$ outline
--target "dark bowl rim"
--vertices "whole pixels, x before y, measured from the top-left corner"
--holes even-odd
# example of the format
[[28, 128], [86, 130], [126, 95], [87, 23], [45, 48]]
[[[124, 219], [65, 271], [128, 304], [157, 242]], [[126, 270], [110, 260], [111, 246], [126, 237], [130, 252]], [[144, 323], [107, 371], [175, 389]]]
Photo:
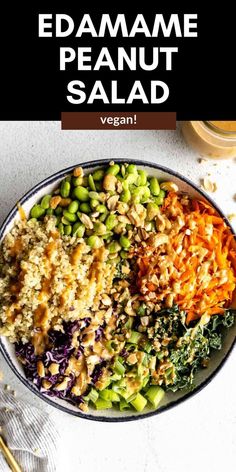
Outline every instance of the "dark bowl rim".
[[[127, 416], [116, 417], [96, 416], [71, 410], [65, 406], [56, 403], [47, 396], [36, 390], [32, 382], [26, 378], [22, 377], [20, 373], [14, 365], [4, 346], [0, 336], [0, 351], [9, 366], [18, 379], [33, 393], [39, 397], [39, 398], [55, 408], [74, 416], [94, 421], [107, 422], [125, 422], [143, 419], [154, 416], [169, 410], [192, 397], [206, 387], [222, 368], [229, 356], [233, 350], [236, 340], [235, 336], [229, 349], [217, 367], [207, 378], [192, 391], [187, 392], [180, 398], [156, 410], [150, 410], [149, 412]], [[218, 205], [200, 188], [195, 185], [191, 180], [177, 172], [167, 167], [148, 161], [141, 159], [116, 158], [110, 159], [106, 158], [79, 163], [58, 171], [38, 183], [27, 192], [19, 199], [18, 204], [22, 205], [32, 196], [47, 185], [54, 182], [60, 177], [62, 178], [69, 173], [76, 167], [80, 166], [85, 169], [98, 166], [107, 165], [111, 160], [118, 163], [125, 162], [141, 166], [145, 166], [166, 172], [178, 178], [190, 186], [201, 195], [204, 199], [208, 201], [223, 219], [236, 239], [236, 234], [232, 226]], [[16, 203], [10, 211], [4, 220], [0, 228], [0, 243], [7, 226], [17, 214], [18, 208]]]

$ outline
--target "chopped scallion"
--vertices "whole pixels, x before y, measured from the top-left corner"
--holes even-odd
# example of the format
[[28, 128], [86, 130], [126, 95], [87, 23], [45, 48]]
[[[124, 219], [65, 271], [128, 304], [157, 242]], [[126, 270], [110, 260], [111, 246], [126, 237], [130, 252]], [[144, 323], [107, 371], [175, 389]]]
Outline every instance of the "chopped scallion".
[[107, 401], [101, 398], [97, 398], [99, 399], [95, 402], [95, 406], [97, 410], [101, 410], [108, 409], [112, 408], [112, 403], [111, 401]]
[[118, 402], [120, 401], [120, 397], [119, 397], [118, 393], [114, 392], [113, 390], [105, 389], [100, 393], [100, 398], [105, 399], [103, 400], [114, 402]]
[[125, 368], [122, 364], [118, 359], [116, 359], [113, 367], [113, 371], [117, 374], [119, 375], [123, 375], [125, 372]]
[[131, 331], [131, 335], [128, 341], [129, 343], [134, 344], [138, 344], [138, 343], [142, 337], [142, 334], [136, 331]]
[[120, 401], [119, 405], [120, 411], [122, 411], [130, 409], [130, 405], [127, 403], [125, 399], [121, 398]]
[[164, 396], [165, 392], [164, 391], [161, 387], [157, 386], [151, 386], [148, 390], [145, 395], [146, 397], [149, 401], [154, 407], [156, 409]]
[[144, 351], [148, 353], [150, 353], [152, 349], [152, 345], [148, 340], [144, 346]]
[[94, 389], [93, 390], [92, 388], [87, 396], [88, 399], [94, 403], [96, 402], [99, 396], [98, 392]]
[[144, 397], [139, 393], [138, 393], [135, 398], [135, 399], [131, 401], [132, 406], [139, 412], [143, 411], [147, 403], [147, 401], [145, 397]]

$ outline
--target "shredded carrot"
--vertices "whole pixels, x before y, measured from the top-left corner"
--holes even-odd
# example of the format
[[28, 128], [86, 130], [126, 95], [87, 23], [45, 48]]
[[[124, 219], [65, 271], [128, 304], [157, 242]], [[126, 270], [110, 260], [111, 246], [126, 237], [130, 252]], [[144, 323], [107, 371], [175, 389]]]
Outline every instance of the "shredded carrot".
[[[163, 214], [171, 222], [171, 230], [165, 230], [169, 237], [169, 243], [155, 248], [144, 246], [139, 247], [135, 254], [137, 258], [138, 272], [137, 284], [140, 290], [140, 298], [148, 300], [150, 291], [152, 294], [151, 301], [156, 302], [163, 301], [164, 306], [167, 295], [171, 293], [175, 302], [187, 313], [187, 323], [193, 320], [198, 319], [204, 314], [212, 315], [224, 313], [225, 308], [229, 307], [232, 301], [236, 286], [236, 244], [234, 236], [225, 222], [209, 204], [201, 200], [188, 200], [188, 204], [181, 203], [181, 196], [171, 191], [167, 196], [161, 210]], [[159, 284], [151, 282], [154, 274]], [[177, 222], [183, 220], [183, 225]]]

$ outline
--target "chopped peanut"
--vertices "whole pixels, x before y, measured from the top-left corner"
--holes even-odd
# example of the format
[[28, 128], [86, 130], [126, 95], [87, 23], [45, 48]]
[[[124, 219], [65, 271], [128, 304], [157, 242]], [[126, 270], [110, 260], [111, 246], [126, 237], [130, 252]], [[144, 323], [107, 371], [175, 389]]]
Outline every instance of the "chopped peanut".
[[83, 169], [82, 167], [78, 167], [74, 169], [73, 174], [74, 177], [83, 177], [84, 173], [83, 174]]
[[51, 198], [50, 203], [50, 208], [54, 209], [58, 208], [57, 207], [60, 203], [62, 199], [60, 196], [55, 196]]
[[38, 361], [37, 364], [37, 372], [40, 377], [44, 377], [45, 375], [45, 368], [42, 361]]

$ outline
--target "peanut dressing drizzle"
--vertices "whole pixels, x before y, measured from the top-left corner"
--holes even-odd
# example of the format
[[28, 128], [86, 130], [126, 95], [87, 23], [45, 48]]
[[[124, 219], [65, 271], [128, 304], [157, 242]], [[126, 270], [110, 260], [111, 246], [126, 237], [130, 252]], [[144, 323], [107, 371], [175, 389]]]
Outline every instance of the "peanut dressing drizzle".
[[50, 327], [49, 315], [50, 313], [48, 305], [48, 301], [51, 295], [51, 287], [54, 275], [54, 271], [55, 267], [53, 263], [54, 258], [58, 247], [58, 232], [51, 232], [50, 236], [53, 240], [48, 243], [45, 249], [44, 254], [46, 259], [48, 263], [48, 277], [45, 277], [42, 283], [41, 291], [40, 292], [38, 298], [41, 302], [35, 311], [33, 320], [34, 332], [33, 336], [32, 341], [36, 354], [40, 354], [44, 351], [47, 344], [48, 338], [48, 331]]
[[22, 247], [22, 242], [20, 238], [18, 238], [14, 243], [14, 244], [10, 249], [10, 253], [11, 257], [16, 257], [21, 253], [22, 249], [23, 245]]
[[47, 342], [47, 335], [49, 327], [49, 311], [48, 307], [45, 303], [41, 303], [37, 308], [34, 313], [34, 318], [33, 322], [35, 331], [33, 335], [32, 342], [35, 349], [35, 353], [37, 354], [41, 354], [44, 352]]
[[26, 216], [26, 214], [22, 206], [18, 203], [17, 206], [21, 220], [24, 221], [27, 219]]
[[68, 375], [72, 372], [76, 375], [76, 379], [75, 383], [72, 389], [72, 393], [76, 395], [81, 395], [86, 391], [88, 382], [90, 381], [87, 371], [87, 368], [84, 355], [80, 355], [82, 356], [78, 359], [72, 356], [69, 360], [69, 363], [67, 368], [65, 374]]
[[70, 261], [73, 266], [77, 266], [81, 259], [83, 253], [84, 247], [85, 249], [85, 244], [81, 243], [74, 248], [71, 254], [71, 256]]
[[14, 323], [15, 320], [17, 316], [18, 315], [22, 312], [21, 311], [20, 307], [17, 302], [15, 303], [13, 303], [9, 308], [6, 313], [8, 323]]

